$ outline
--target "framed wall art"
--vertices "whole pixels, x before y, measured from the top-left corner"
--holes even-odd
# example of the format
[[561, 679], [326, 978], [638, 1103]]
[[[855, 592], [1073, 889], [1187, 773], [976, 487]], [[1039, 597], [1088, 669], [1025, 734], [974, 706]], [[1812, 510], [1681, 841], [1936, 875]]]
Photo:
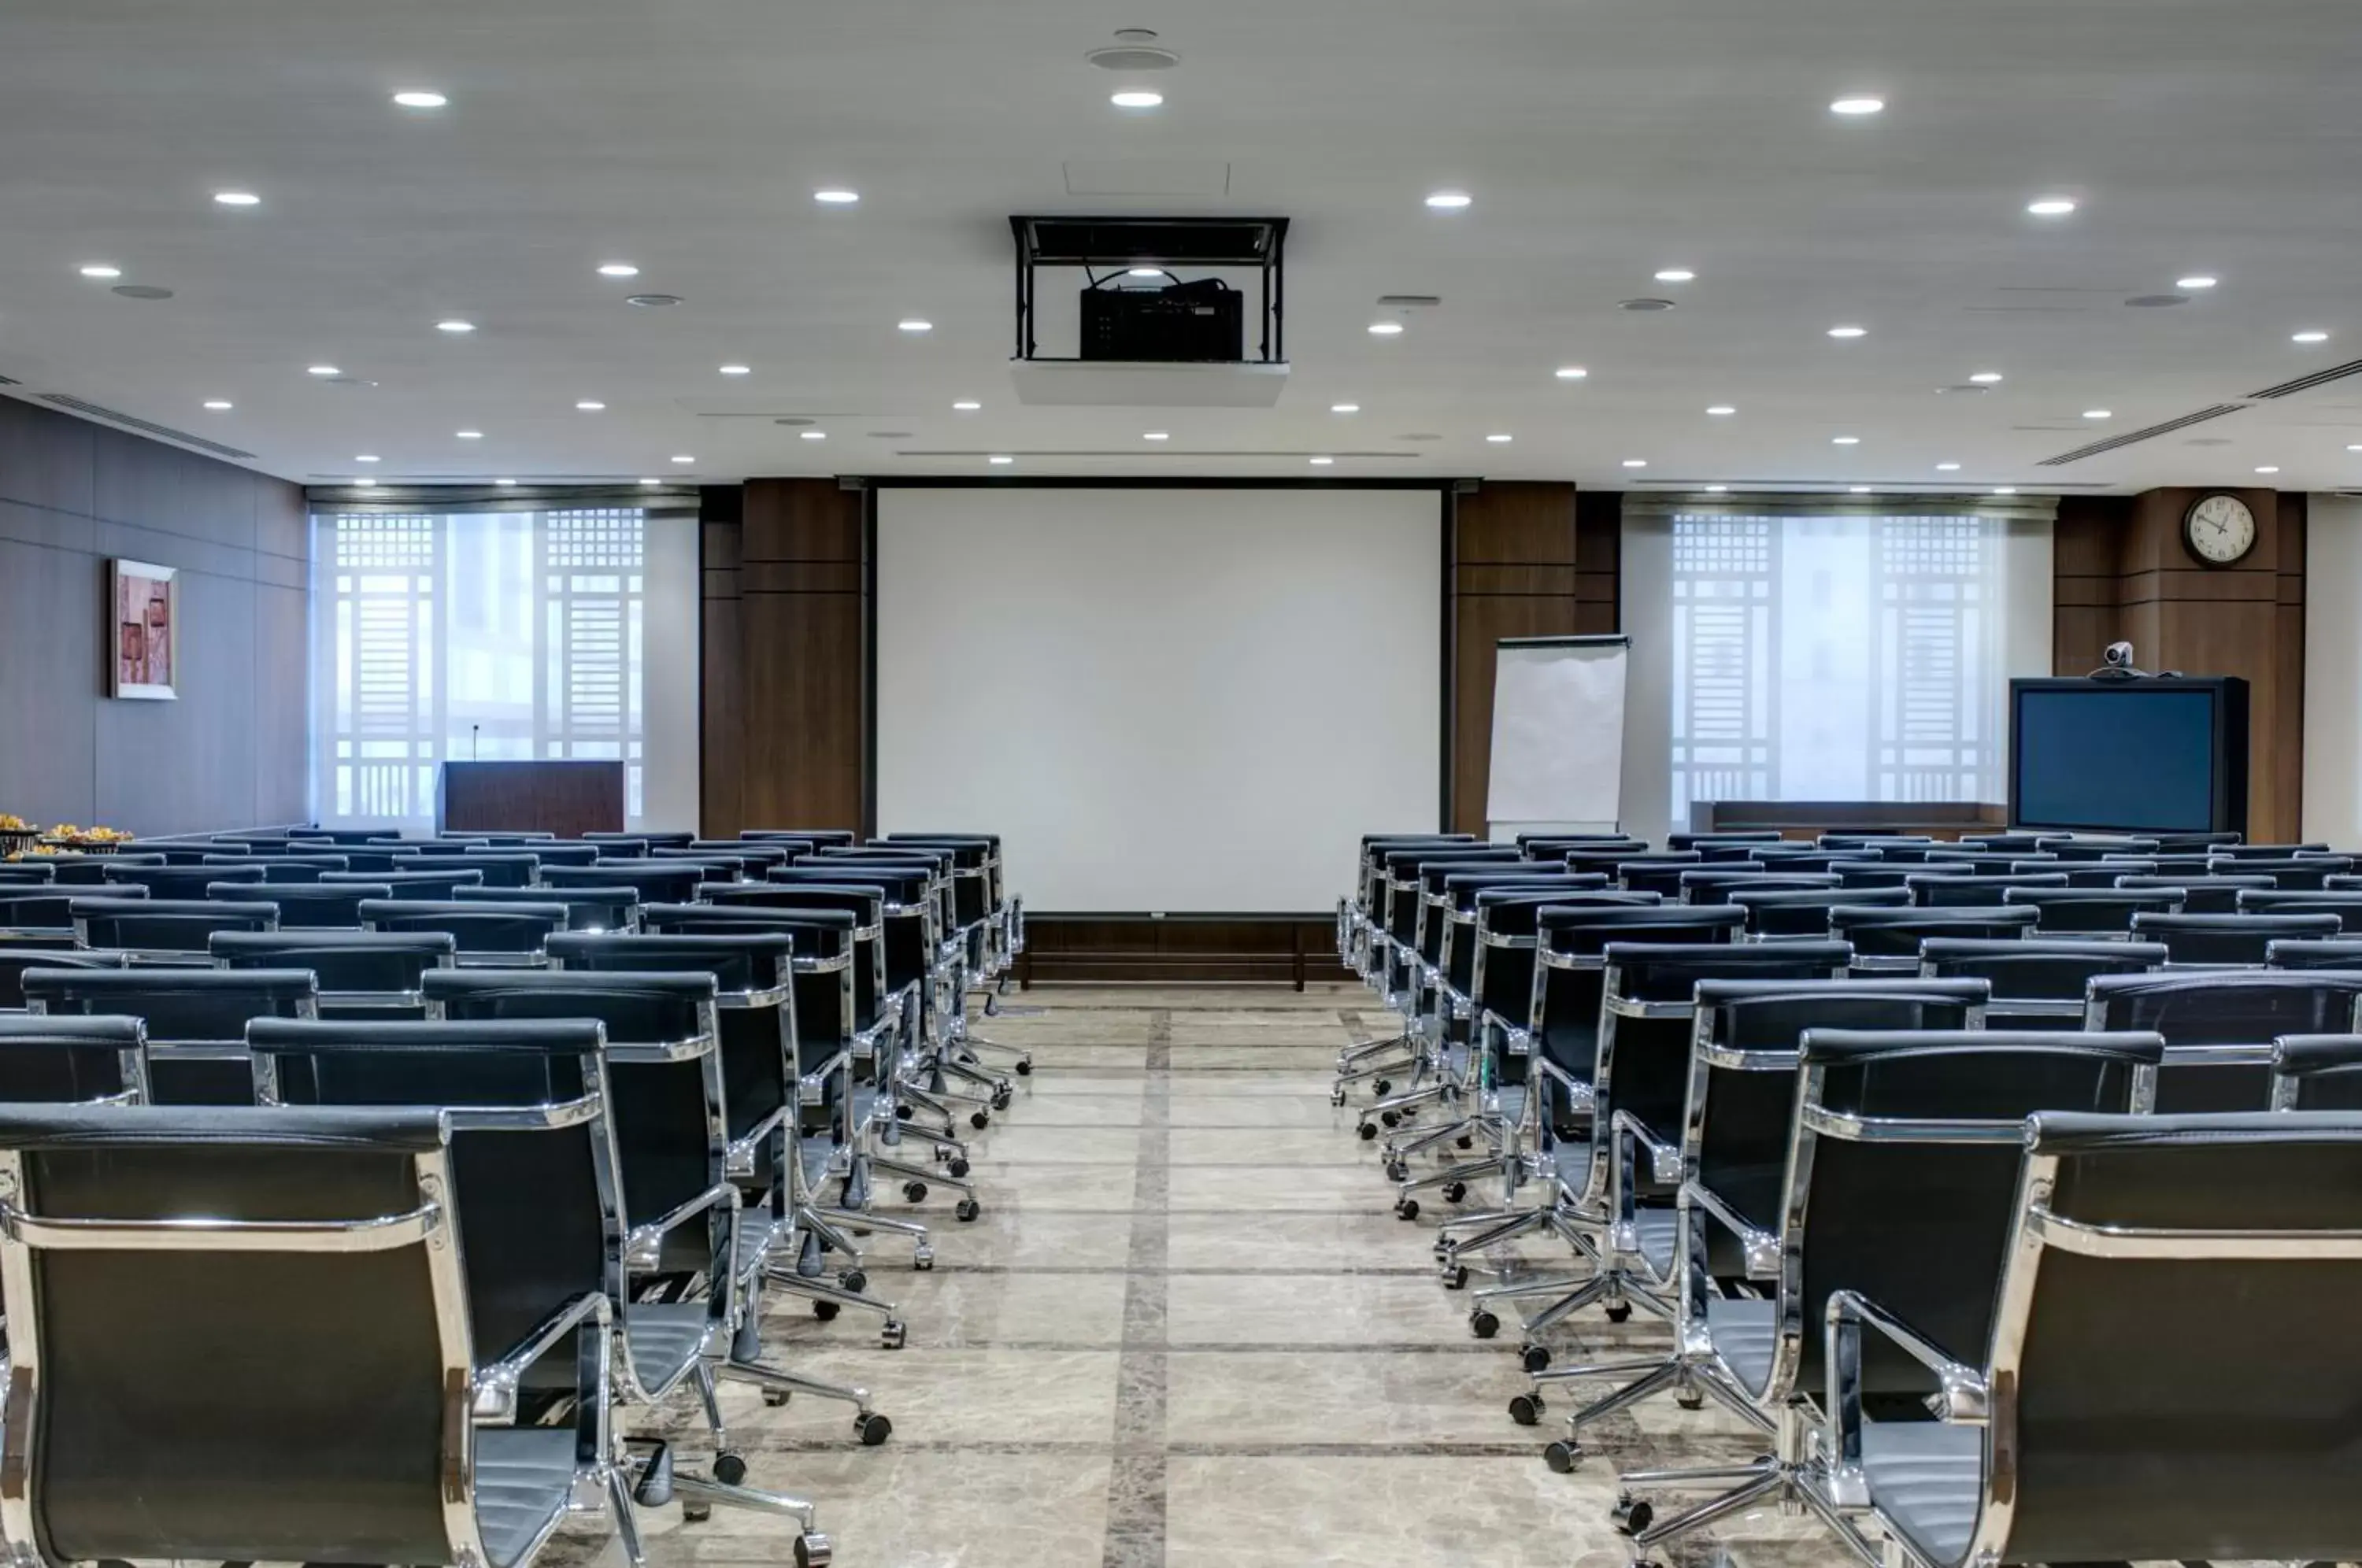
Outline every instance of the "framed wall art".
[[110, 621], [108, 633], [109, 695], [120, 699], [172, 700], [177, 698], [179, 613], [176, 569], [115, 558], [108, 562]]

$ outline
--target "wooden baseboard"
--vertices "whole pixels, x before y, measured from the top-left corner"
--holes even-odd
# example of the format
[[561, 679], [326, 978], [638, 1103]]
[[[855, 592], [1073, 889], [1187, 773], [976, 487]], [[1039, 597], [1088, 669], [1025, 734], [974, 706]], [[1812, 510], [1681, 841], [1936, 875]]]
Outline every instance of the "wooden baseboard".
[[1342, 983], [1353, 977], [1336, 957], [1334, 918], [1328, 915], [1226, 915], [1155, 917], [1143, 915], [1029, 915], [1026, 920], [1026, 949], [1018, 958], [1017, 976], [1021, 986], [1058, 983], [1279, 984], [1300, 990], [1308, 983]]

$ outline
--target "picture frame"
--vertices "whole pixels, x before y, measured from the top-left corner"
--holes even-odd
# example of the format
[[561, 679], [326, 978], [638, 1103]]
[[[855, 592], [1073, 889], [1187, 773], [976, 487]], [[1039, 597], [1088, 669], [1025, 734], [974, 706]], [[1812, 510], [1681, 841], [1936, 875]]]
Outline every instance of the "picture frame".
[[178, 654], [179, 629], [177, 569], [123, 558], [108, 559], [106, 644], [109, 696], [116, 699], [167, 701], [177, 700], [180, 670]]

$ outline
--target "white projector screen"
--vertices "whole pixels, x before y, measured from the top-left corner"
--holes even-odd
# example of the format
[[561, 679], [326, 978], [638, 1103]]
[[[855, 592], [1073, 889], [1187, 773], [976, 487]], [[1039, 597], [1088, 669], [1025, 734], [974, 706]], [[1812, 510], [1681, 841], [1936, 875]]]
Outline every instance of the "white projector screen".
[[877, 785], [879, 830], [1000, 832], [1010, 889], [1037, 912], [1319, 912], [1350, 888], [1362, 834], [1434, 831], [1440, 810], [1440, 499], [1434, 490], [989, 487], [916, 488], [884, 485], [877, 497]]

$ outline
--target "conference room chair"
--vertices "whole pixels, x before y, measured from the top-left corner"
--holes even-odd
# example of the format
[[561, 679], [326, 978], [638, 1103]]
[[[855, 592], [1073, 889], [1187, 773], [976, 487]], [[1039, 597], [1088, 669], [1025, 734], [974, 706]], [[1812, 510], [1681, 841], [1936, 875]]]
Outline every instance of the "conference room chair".
[[2160, 841], [2151, 836], [2083, 834], [2037, 835], [2035, 847], [2039, 852], [2056, 855], [2061, 861], [2088, 862], [2130, 856], [2151, 856], [2160, 852]]
[[1765, 891], [1743, 888], [1728, 889], [1725, 896], [1729, 904], [1741, 910], [1745, 916], [1744, 938], [1749, 941], [1827, 940], [1831, 933], [1831, 911], [1839, 908], [1902, 910], [1912, 906], [1912, 893], [1905, 886], [1885, 888]]
[[1863, 858], [1857, 853], [1824, 850], [1811, 841], [1783, 841], [1777, 844], [1766, 844], [1750, 846], [1747, 862], [1784, 873], [1808, 874], [1825, 872], [1837, 861]]
[[1718, 830], [1672, 832], [1667, 834], [1666, 846], [1669, 850], [1683, 851], [1730, 845], [1778, 844], [1782, 834], [1775, 829], [1759, 830]]
[[1961, 849], [2009, 855], [2039, 853], [2038, 845], [2044, 834], [2031, 832], [1989, 832], [1961, 834], [1957, 843]]
[[647, 835], [636, 833], [593, 831], [579, 834], [579, 842], [597, 846], [602, 859], [624, 859], [646, 858], [650, 846]]
[[2066, 865], [2053, 856], [2032, 852], [2018, 854], [1996, 853], [1948, 845], [1937, 845], [1929, 851], [1926, 864], [1927, 867], [1959, 869], [1974, 878], [2008, 878], [2022, 873], [2037, 875], [2066, 872]]
[[2352, 856], [2323, 853], [2287, 858], [2242, 857], [2216, 857], [2210, 865], [2232, 874], [2269, 877], [2279, 890], [2326, 890], [2326, 878], [2333, 875], [2351, 875], [2354, 864]]
[[[1774, 1502], [1810, 1512], [1856, 1554], [1878, 1560], [1828, 1483], [1816, 1448], [1831, 1368], [1825, 1329], [1831, 1299], [1850, 1292], [1936, 1346], [1982, 1347], [1991, 1335], [1998, 1282], [2016, 1212], [2026, 1117], [2054, 1111], [2125, 1115], [2143, 1111], [2165, 1045], [2151, 1032], [2108, 1035], [2059, 1032], [1996, 1034], [1978, 1030], [1861, 1030], [1811, 1026], [1772, 1074], [1793, 1084], [1776, 1246], [1782, 1261], [1770, 1298], [1716, 1297], [1704, 1275], [1705, 1239], [1692, 1234], [1691, 1308], [1705, 1322], [1711, 1381], [1742, 1394], [1774, 1431], [1775, 1451], [1733, 1474], [1731, 1468], [1628, 1472], [1620, 1478], [1617, 1520], [1644, 1553], [1732, 1513]], [[1880, 1353], [1850, 1362], [1849, 1398], [1875, 1411], [1915, 1403], [1928, 1392], [1926, 1370], [1909, 1359]], [[1639, 1492], [1724, 1486], [1736, 1486], [1662, 1521]], [[1688, 1186], [1693, 1210], [1710, 1215], [1707, 1166]]]
[[2362, 934], [2362, 890], [2287, 890], [2257, 889], [2241, 891], [2237, 900], [2237, 911], [2244, 914], [2329, 913], [2339, 921], [2342, 933]]
[[322, 884], [314, 882], [259, 884], [209, 884], [205, 890], [208, 900], [232, 903], [247, 898], [267, 900], [278, 909], [278, 929], [359, 929], [360, 905], [368, 900], [391, 899], [392, 889], [384, 883]]
[[1738, 888], [1762, 890], [1804, 890], [1838, 888], [1841, 879], [1832, 872], [1790, 872], [1749, 861], [1734, 864], [1711, 864], [1681, 871], [1678, 879], [1678, 896], [1682, 902], [1720, 904], [1727, 891]]
[[278, 929], [278, 904], [260, 900], [178, 900], [108, 896], [72, 899], [69, 911], [77, 940], [85, 947], [117, 950], [130, 954], [137, 964], [190, 964], [202, 962], [210, 935], [224, 931], [266, 931]]
[[[612, 1367], [611, 1402], [661, 1408], [694, 1389], [715, 1449], [709, 1474], [679, 1468], [668, 1438], [625, 1440], [650, 1452], [616, 1460], [613, 1492], [653, 1507], [679, 1498], [691, 1522], [721, 1505], [798, 1518], [797, 1562], [827, 1560], [808, 1500], [745, 1487], [745, 1460], [732, 1446], [713, 1384], [736, 1329], [734, 1268], [726, 1253], [734, 1232], [735, 1188], [715, 1178], [669, 1213], [639, 1216], [632, 1207], [635, 1192], [699, 1187], [703, 1162], [680, 1154], [651, 1179], [625, 1160], [619, 1120], [627, 1106], [610, 1077], [617, 1066], [668, 1055], [665, 1047], [611, 1046], [595, 1017], [362, 1024], [259, 1021], [250, 1029], [258, 1096], [266, 1105], [434, 1108], [453, 1130], [459, 1238], [471, 1286], [484, 1284], [473, 1320], [481, 1342], [508, 1344], [526, 1333], [545, 1348], [576, 1339], [578, 1359], [590, 1352], [595, 1297], [615, 1331], [592, 1331]], [[524, 1421], [566, 1390], [547, 1368], [513, 1358], [475, 1403], [494, 1419]], [[701, 1232], [719, 1265], [711, 1276], [666, 1290], [647, 1264], [668, 1231]], [[702, 1093], [688, 1104], [639, 1103], [641, 1130], [676, 1134], [692, 1119], [706, 1123]], [[543, 1288], [523, 1297], [512, 1276], [528, 1262], [570, 1286], [556, 1313]], [[443, 975], [448, 978], [516, 982], [535, 977]], [[626, 1555], [638, 1563], [637, 1541], [625, 1537]]]
[[1867, 889], [1909, 887], [1914, 879], [1924, 880], [1948, 878], [1969, 878], [1970, 872], [1956, 863], [1903, 859], [1838, 859], [1829, 864], [1828, 872], [1837, 876], [1841, 889]]
[[2362, 971], [2362, 937], [2344, 936], [2331, 940], [2274, 942], [2268, 950], [2267, 967], [2290, 970], [2320, 969]]
[[118, 879], [113, 873], [134, 869], [161, 868], [167, 864], [162, 855], [120, 852], [113, 855], [65, 854], [40, 857], [52, 868], [52, 884], [60, 887], [95, 888]]
[[2242, 842], [2242, 834], [2234, 831], [2213, 832], [2178, 832], [2161, 831], [2152, 834], [2158, 840], [2159, 853], [2176, 855], [2210, 854], [2224, 846], [2236, 845]]
[[361, 926], [366, 931], [399, 933], [443, 933], [455, 938], [458, 966], [540, 967], [546, 964], [546, 944], [549, 934], [568, 929], [568, 913], [564, 905], [530, 902], [462, 902], [394, 899], [365, 901], [360, 908]]
[[[8, 1300], [9, 1350], [20, 1364], [6, 1463], [24, 1483], [11, 1496], [12, 1527], [33, 1531], [54, 1560], [333, 1561], [527, 1567], [579, 1502], [602, 1501], [638, 1560], [628, 1502], [609, 1464], [603, 1294], [578, 1296], [590, 1346], [557, 1373], [579, 1413], [565, 1427], [489, 1422], [481, 1415], [511, 1362], [547, 1348], [528, 1336], [514, 1345], [469, 1331], [478, 1295], [443, 1227], [477, 1218], [479, 1194], [459, 1189], [453, 1132], [436, 1112], [12, 1105], [0, 1107], [0, 1169], [9, 1183], [0, 1268], [29, 1287]], [[531, 1280], [541, 1307], [562, 1309], [570, 1279]], [[125, 1476], [138, 1476], [136, 1507], [126, 1503]], [[476, 1363], [470, 1344], [505, 1359]]]
[[0, 1012], [0, 1104], [83, 1104], [116, 1106], [146, 1103], [149, 1098], [144, 1026], [137, 1017], [52, 1016]]
[[2253, 843], [2235, 842], [2211, 847], [2206, 852], [2210, 857], [2235, 860], [2281, 860], [2334, 853], [2331, 845], [2324, 841], [2298, 843]]
[[[231, 867], [201, 864], [190, 866], [139, 867], [110, 867], [106, 879], [109, 884], [138, 888], [151, 899], [162, 900], [191, 900], [209, 898], [208, 888], [216, 884], [260, 884], [266, 879], [263, 867], [252, 865]], [[245, 897], [259, 897], [249, 889]]]
[[[1526, 1372], [1540, 1375], [1551, 1364], [1552, 1352], [1538, 1336], [1556, 1322], [1596, 1300], [1612, 1321], [1623, 1320], [1636, 1305], [1670, 1320], [1678, 1279], [1678, 1212], [1683, 1113], [1689, 1089], [1697, 988], [1707, 982], [1813, 982], [1843, 976], [1851, 954], [1843, 943], [1611, 944], [1606, 947], [1590, 1138], [1562, 1166], [1567, 1205], [1599, 1228], [1591, 1278], [1520, 1284], [1506, 1291], [1479, 1292], [1480, 1310], [1510, 1295], [1550, 1294], [1560, 1298], [1528, 1320], [1519, 1358]], [[1540, 1376], [1528, 1392], [1510, 1401], [1510, 1414], [1519, 1424], [1532, 1425], [1544, 1414], [1544, 1382]], [[1679, 1397], [1693, 1408], [1704, 1396], [1685, 1386]], [[1600, 1375], [1594, 1367], [1575, 1369], [1569, 1376]]]
[[565, 911], [568, 930], [595, 933], [632, 931], [636, 928], [640, 900], [637, 889], [621, 884], [600, 888], [458, 888], [446, 902], [463, 904], [540, 904]]
[[[899, 832], [867, 841], [870, 848], [889, 848], [906, 844], [945, 850], [952, 854], [953, 920], [967, 962], [963, 985], [982, 996], [982, 1011], [988, 1018], [998, 1013], [999, 997], [1010, 983], [1014, 955], [1021, 944], [1021, 907], [1007, 900], [999, 838], [992, 834]], [[992, 1054], [1021, 1076], [1032, 1073], [1031, 1052], [986, 1038], [966, 1026], [964, 997], [956, 999], [962, 1043], [971, 1051]]]
[[[90, 889], [46, 884], [0, 884], [0, 933], [19, 934], [64, 933], [71, 936], [74, 931], [72, 905], [94, 895]], [[131, 896], [144, 896], [144, 889], [127, 888], [122, 890]]]
[[270, 856], [208, 854], [198, 864], [220, 867], [259, 867], [262, 874], [260, 880], [273, 885], [294, 884], [315, 884], [323, 872], [351, 870], [348, 858], [341, 855], [278, 855]]
[[2273, 1042], [2281, 1035], [2350, 1032], [2356, 1026], [2356, 1004], [2362, 999], [2362, 970], [2263, 970], [2096, 977], [2088, 987], [2085, 1027], [2101, 1031], [2153, 1030], [2164, 1036], [2169, 1050], [2158, 1089], [2157, 1107], [2161, 1113], [2232, 1112], [2263, 1109], [2269, 1101]]
[[2108, 856], [2095, 862], [2075, 861], [2058, 863], [2070, 888], [2110, 889], [2116, 888], [2123, 877], [2158, 875], [2160, 868], [2158, 859], [2125, 856]]
[[[22, 1013], [27, 1005], [22, 986], [23, 972], [31, 968], [123, 968], [129, 965], [128, 955], [119, 952], [86, 949], [79, 946], [70, 933], [45, 933], [0, 935], [0, 1012]], [[33, 940], [22, 939], [30, 933]]]
[[1981, 978], [1991, 988], [1983, 1025], [1990, 1030], [2040, 1030], [2080, 1027], [2085, 1019], [2088, 983], [2098, 975], [2144, 974], [2164, 966], [2169, 955], [2163, 944], [2142, 941], [2097, 941], [2033, 937], [2001, 939], [1931, 937], [1920, 943], [1920, 973], [1929, 978]]
[[706, 854], [725, 857], [754, 857], [770, 865], [791, 862], [806, 850], [800, 841], [701, 838], [692, 839], [679, 850], [668, 850], [673, 854], [692, 856]]
[[652, 846], [648, 858], [652, 865], [696, 865], [704, 868], [704, 880], [711, 882], [732, 882], [758, 879], [774, 865], [786, 863], [781, 857], [762, 854], [763, 845], [742, 849], [734, 845], [731, 849], [719, 851], [680, 847]]
[[318, 987], [316, 1016], [326, 1021], [418, 1021], [426, 1017], [420, 980], [428, 970], [451, 967], [456, 961], [457, 939], [440, 932], [368, 932], [358, 930], [282, 930], [268, 933], [217, 933], [208, 940], [208, 952], [216, 967], [228, 970], [279, 969], [312, 971]]
[[2305, 912], [2290, 911], [2264, 913], [2136, 915], [2132, 931], [2136, 939], [2159, 942], [2168, 948], [2173, 967], [2261, 967], [2266, 964], [2270, 944], [2277, 940], [2322, 940], [2336, 936], [2340, 930], [2339, 917], [2333, 912]]
[[497, 849], [537, 849], [541, 845], [558, 841], [557, 834], [550, 830], [510, 830], [506, 831], [490, 831], [468, 836], [480, 839], [485, 845]]
[[259, 1018], [316, 1018], [319, 994], [313, 971], [304, 968], [225, 970], [207, 967], [39, 966], [26, 969], [19, 978], [29, 1011], [52, 1016], [123, 1016], [144, 1021], [151, 1099], [158, 1104], [228, 1106], [253, 1103], [252, 1077], [245, 1039], [248, 1021]]
[[336, 828], [314, 825], [290, 831], [285, 836], [292, 845], [326, 845], [342, 847], [367, 845], [386, 835], [383, 828], [365, 827]]
[[52, 884], [56, 869], [39, 857], [20, 861], [0, 860], [0, 890]]
[[2175, 889], [2133, 889], [2072, 887], [2065, 889], [2013, 888], [2004, 892], [2004, 907], [2030, 910], [2038, 916], [2033, 931], [2039, 935], [2125, 935], [2132, 933], [2134, 920], [2140, 914], [2177, 914], [2182, 912], [2180, 893]]
[[594, 844], [543, 838], [513, 844], [472, 845], [462, 846], [459, 853], [463, 860], [480, 856], [491, 856], [528, 855], [543, 867], [560, 866], [581, 867], [595, 865], [602, 856], [602, 847]]
[[[2362, 1513], [2353, 1487], [2349, 1413], [2362, 1399], [2362, 1357], [2341, 1304], [2362, 1286], [2362, 1118], [2341, 1112], [2140, 1117], [2043, 1113], [2028, 1124], [1988, 1331], [1968, 1343], [1943, 1343], [1871, 1291], [1840, 1291], [1830, 1298], [1826, 1354], [1831, 1372], [1823, 1441], [1863, 1525], [1889, 1535], [1910, 1568], [1963, 1568], [1970, 1562], [2348, 1562], [2362, 1554]], [[1925, 1368], [1937, 1421], [1874, 1419], [1880, 1359], [1903, 1356]], [[2256, 1332], [2226, 1331], [2261, 1300], [2282, 1304]]]
[[[1473, 843], [1468, 835], [1405, 835], [1364, 834], [1362, 839], [1353, 890], [1341, 901], [1339, 915], [1341, 958], [1367, 984], [1383, 994], [1387, 945], [1391, 940], [1387, 928], [1389, 887], [1385, 856], [1393, 850]], [[1341, 1064], [1408, 1045], [1406, 1037], [1400, 1033], [1352, 1043], [1341, 1055]]]
[[[456, 889], [483, 886], [483, 873], [480, 867], [456, 870], [430, 870], [402, 868], [381, 871], [324, 872], [319, 879], [322, 886], [387, 888], [392, 900], [447, 901], [454, 898]], [[415, 865], [394, 856], [396, 865]]]
[[1670, 900], [1680, 895], [1682, 872], [1702, 866], [1705, 859], [1699, 851], [1666, 852], [1618, 856], [1614, 868], [1617, 884], [1627, 890], [1655, 892]]
[[397, 868], [447, 873], [473, 871], [480, 874], [479, 885], [490, 888], [524, 888], [536, 885], [540, 879], [540, 857], [530, 852], [472, 847], [451, 852], [416, 851], [403, 854], [397, 858]]
[[[1979, 1030], [1990, 989], [1980, 980], [1893, 977], [1707, 979], [1694, 985], [1690, 1047], [1683, 1061], [1677, 1143], [1636, 1134], [1632, 1153], [1649, 1154], [1650, 1181], [1674, 1189], [1671, 1232], [1672, 1347], [1661, 1355], [1536, 1373], [1530, 1397], [1538, 1402], [1551, 1383], [1632, 1378], [1570, 1415], [1567, 1437], [1544, 1448], [1545, 1463], [1564, 1474], [1580, 1462], [1582, 1432], [1599, 1420], [1667, 1390], [1693, 1408], [1710, 1397], [1762, 1431], [1775, 1430], [1777, 1417], [1761, 1409], [1745, 1378], [1731, 1376], [1722, 1359], [1736, 1337], [1758, 1332], [1760, 1287], [1781, 1277], [1783, 1187], [1804, 1033], [1813, 1028]], [[1715, 1349], [1716, 1317], [1723, 1318], [1724, 1349]], [[1610, 1167], [1611, 1181], [1629, 1175], [1620, 1164]]]
[[817, 847], [838, 846], [851, 846], [858, 841], [859, 835], [852, 830], [831, 828], [766, 828], [742, 830], [738, 836], [743, 840], [756, 841], [773, 840], [801, 840]]
[[1925, 860], [1939, 843], [1929, 835], [1878, 832], [1829, 831], [1819, 834], [1815, 841], [1819, 848], [1834, 852], [1852, 853], [1862, 858], [1881, 858], [1905, 862]]
[[2184, 896], [2180, 912], [2190, 914], [2223, 914], [2238, 912], [2240, 894], [2248, 891], [2272, 891], [2276, 886], [2268, 877], [2161, 874], [2119, 877], [2114, 886], [2126, 890], [2146, 892], [2179, 889]]
[[1828, 909], [1827, 936], [1849, 943], [1853, 948], [1852, 971], [1857, 974], [1915, 974], [1919, 972], [1921, 943], [1931, 938], [2010, 939], [2032, 933], [2038, 917], [2035, 910], [2013, 906], [1949, 908], [1911, 905], [1880, 906], [1849, 903]]
[[685, 903], [694, 900], [700, 885], [713, 878], [703, 862], [679, 862], [644, 857], [607, 858], [589, 867], [549, 867], [542, 870], [540, 886], [555, 889], [632, 888], [642, 904]]
[[2275, 1043], [2270, 1108], [2274, 1110], [2327, 1111], [2362, 1111], [2362, 1033], [2281, 1035]]
[[1999, 908], [2004, 903], [2003, 894], [2013, 887], [2063, 888], [2070, 884], [2066, 873], [2013, 875], [2005, 878], [1970, 872], [1963, 874], [1935, 874], [1937, 866], [1931, 862], [1902, 878], [1915, 906], [1925, 908]]

